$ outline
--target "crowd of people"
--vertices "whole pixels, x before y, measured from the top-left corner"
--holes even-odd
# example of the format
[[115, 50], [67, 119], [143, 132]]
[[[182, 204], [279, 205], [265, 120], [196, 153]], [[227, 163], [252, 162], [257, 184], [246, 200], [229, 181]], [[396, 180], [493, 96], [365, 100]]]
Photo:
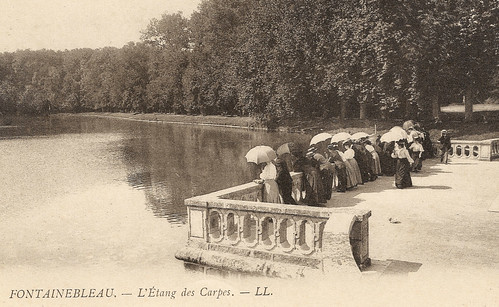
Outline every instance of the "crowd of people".
[[[277, 150], [276, 158], [261, 164], [260, 178], [254, 181], [264, 184], [264, 202], [299, 204], [292, 196], [293, 182], [289, 171], [302, 172], [302, 197], [300, 204], [312, 206], [320, 206], [328, 201], [331, 197], [333, 192], [343, 193], [353, 189], [359, 185], [363, 185], [376, 180], [380, 176], [394, 176], [396, 188], [403, 189], [412, 186], [411, 172], [418, 172], [422, 170], [423, 161], [433, 154], [433, 146], [428, 132], [416, 124], [406, 128], [396, 127], [390, 135], [368, 135], [364, 133], [357, 133], [353, 135], [342, 133], [343, 138], [337, 138], [340, 134], [325, 138], [317, 142], [312, 141], [307, 150], [293, 143], [284, 144], [288, 150], [284, 152]], [[447, 153], [450, 146], [450, 139], [444, 130], [439, 140], [442, 145], [442, 153]], [[447, 154], [441, 156], [442, 162], [447, 162]]]

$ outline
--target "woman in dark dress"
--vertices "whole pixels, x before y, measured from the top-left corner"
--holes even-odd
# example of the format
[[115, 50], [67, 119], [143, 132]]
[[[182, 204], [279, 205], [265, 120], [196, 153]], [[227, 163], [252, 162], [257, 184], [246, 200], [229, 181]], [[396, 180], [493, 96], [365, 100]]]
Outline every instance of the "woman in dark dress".
[[356, 141], [352, 146], [353, 151], [354, 149], [355, 155], [355, 159], [357, 160], [361, 174], [362, 182], [365, 183], [369, 181], [372, 181], [372, 171], [371, 167], [372, 161], [372, 157], [370, 153], [366, 150], [365, 145], [360, 142], [362, 141]]
[[318, 165], [322, 183], [322, 191], [323, 195], [319, 195], [322, 200], [326, 201], [331, 199], [333, 181], [334, 177], [334, 165], [331, 164], [328, 159], [325, 158], [322, 154], [317, 151], [313, 154], [312, 158], [315, 160]]
[[313, 157], [315, 151], [311, 150], [307, 152], [306, 156], [300, 155], [294, 164], [294, 172], [303, 172], [303, 189], [305, 192], [305, 196], [303, 199], [303, 203], [310, 206], [317, 206], [326, 202], [324, 198], [323, 185], [320, 173], [319, 164]]
[[411, 165], [415, 161], [411, 157], [406, 147], [406, 142], [403, 140], [399, 140], [391, 156], [395, 159], [397, 159], [396, 165], [395, 176], [395, 184], [397, 188], [401, 189], [409, 187], [412, 187], [412, 180], [410, 175]]
[[274, 163], [276, 167], [277, 172], [276, 181], [279, 188], [279, 192], [283, 201], [283, 203], [296, 205], [297, 204], [292, 195], [293, 181], [288, 169], [287, 164], [281, 157], [278, 157]]
[[395, 142], [384, 142], [380, 144], [382, 145], [382, 154], [380, 155], [380, 159], [382, 171], [384, 176], [393, 176], [395, 173], [395, 169], [396, 159], [392, 158], [391, 154], [393, 151], [395, 147]]
[[336, 171], [337, 183], [337, 187], [336, 192], [345, 192], [347, 188], [347, 176], [346, 167], [345, 163], [342, 158], [337, 143], [333, 143], [328, 146], [329, 152], [329, 162], [334, 164]]

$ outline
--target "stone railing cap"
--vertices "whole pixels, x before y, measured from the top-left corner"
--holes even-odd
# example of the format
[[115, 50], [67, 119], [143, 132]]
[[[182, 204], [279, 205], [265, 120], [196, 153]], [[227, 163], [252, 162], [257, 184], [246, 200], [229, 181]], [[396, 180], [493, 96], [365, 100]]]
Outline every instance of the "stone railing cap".
[[482, 141], [477, 140], [475, 141], [471, 140], [467, 140], [451, 139], [451, 143], [454, 144], [491, 144], [492, 142], [499, 141], [499, 138], [493, 138], [495, 139], [480, 140]]
[[186, 206], [193, 207], [200, 207], [214, 209], [221, 209], [239, 211], [244, 211], [260, 213], [278, 214], [302, 216], [321, 218], [329, 218], [330, 215], [334, 213], [347, 213], [356, 216], [359, 221], [369, 217], [371, 214], [371, 210], [348, 208], [332, 208], [316, 207], [296, 205], [280, 204], [260, 202], [236, 200], [230, 199], [222, 199], [214, 197], [205, 197], [207, 195], [190, 198], [185, 200]]

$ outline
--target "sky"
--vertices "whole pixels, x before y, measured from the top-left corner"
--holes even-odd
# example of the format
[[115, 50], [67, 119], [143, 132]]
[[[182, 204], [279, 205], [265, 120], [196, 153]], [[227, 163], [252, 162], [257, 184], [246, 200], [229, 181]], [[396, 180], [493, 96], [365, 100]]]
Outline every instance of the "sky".
[[108, 46], [121, 47], [131, 41], [140, 41], [140, 31], [146, 28], [152, 18], [160, 18], [163, 13], [175, 13], [181, 10], [187, 18], [196, 9], [201, 0], [0, 0], [0, 52], [11, 52], [22, 49], [28, 49], [35, 50], [44, 49], [60, 50], [80, 48], [98, 48]]

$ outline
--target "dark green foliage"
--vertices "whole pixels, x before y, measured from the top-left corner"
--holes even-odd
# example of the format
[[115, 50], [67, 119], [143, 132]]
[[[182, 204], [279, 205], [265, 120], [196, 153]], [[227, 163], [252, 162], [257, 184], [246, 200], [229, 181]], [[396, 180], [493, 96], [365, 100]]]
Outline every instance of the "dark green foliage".
[[142, 33], [142, 43], [130, 43], [121, 48], [82, 49], [60, 52], [44, 50], [0, 54], [0, 113], [24, 112], [29, 113], [96, 111], [163, 112], [198, 114], [246, 115], [257, 117], [264, 125], [276, 127], [283, 120], [308, 117], [404, 118], [428, 119], [438, 115], [439, 105], [461, 102], [463, 95], [471, 102], [498, 100], [499, 60], [498, 36], [499, 5], [497, 1], [431, 0], [421, 1], [389, 0], [205, 0], [188, 20], [179, 13], [162, 15], [160, 19], [153, 19]]

